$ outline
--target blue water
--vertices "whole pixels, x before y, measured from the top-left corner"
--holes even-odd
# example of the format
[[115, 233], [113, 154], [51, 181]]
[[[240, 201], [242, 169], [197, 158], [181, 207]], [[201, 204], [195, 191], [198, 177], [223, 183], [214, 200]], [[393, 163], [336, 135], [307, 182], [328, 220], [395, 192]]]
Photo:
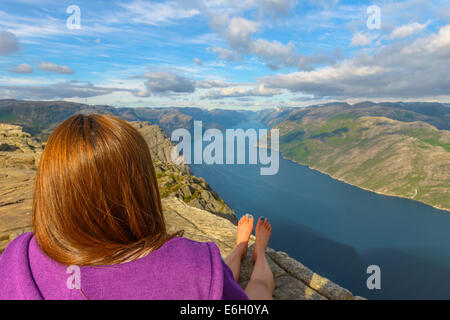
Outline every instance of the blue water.
[[[279, 173], [272, 176], [260, 176], [260, 165], [190, 165], [194, 174], [206, 179], [211, 186], [239, 216], [248, 213], [269, 218], [274, 228], [270, 244], [273, 249], [284, 251], [313, 270], [359, 295], [372, 299], [450, 299], [450, 212], [442, 211], [415, 201], [375, 194], [333, 179], [326, 175], [281, 158]], [[368, 266], [374, 264], [381, 268], [381, 290], [368, 290], [366, 284]], [[248, 128], [262, 128], [260, 123], [249, 123], [237, 127]]]

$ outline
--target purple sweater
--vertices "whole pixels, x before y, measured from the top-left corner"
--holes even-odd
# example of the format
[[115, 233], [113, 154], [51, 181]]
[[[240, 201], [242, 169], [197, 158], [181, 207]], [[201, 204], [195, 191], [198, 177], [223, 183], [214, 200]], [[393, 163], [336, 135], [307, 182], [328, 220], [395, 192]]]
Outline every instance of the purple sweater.
[[146, 256], [130, 262], [115, 265], [78, 267], [74, 266], [68, 267], [57, 262], [48, 257], [41, 249], [31, 233], [25, 233], [10, 243], [0, 258], [0, 300], [5, 299], [49, 299], [56, 300], [63, 299], [88, 300], [109, 299], [154, 299], [165, 300], [178, 299], [182, 300], [189, 299], [197, 300], [206, 299], [210, 300], [221, 299], [248, 299], [246, 294], [234, 279], [231, 271], [221, 258], [219, 248], [213, 242], [203, 243], [183, 238], [175, 238], [165, 243], [162, 247]]

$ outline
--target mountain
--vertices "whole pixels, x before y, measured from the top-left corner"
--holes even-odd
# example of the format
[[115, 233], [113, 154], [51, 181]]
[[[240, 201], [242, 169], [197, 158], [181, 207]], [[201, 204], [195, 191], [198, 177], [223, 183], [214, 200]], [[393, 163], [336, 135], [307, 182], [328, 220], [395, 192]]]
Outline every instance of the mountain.
[[432, 103], [381, 103], [364, 102], [352, 105], [344, 104], [333, 104], [290, 110], [287, 114], [282, 112], [272, 113], [267, 112], [258, 114], [267, 124], [272, 123], [280, 130], [280, 150], [285, 157], [330, 175], [332, 177], [374, 192], [417, 200], [441, 209], [450, 210], [450, 130], [450, 109], [447, 105]]
[[205, 109], [189, 107], [182, 107], [178, 108], [136, 108], [134, 111], [139, 119], [151, 122], [160, 126], [165, 132], [169, 134], [176, 128], [184, 128], [190, 130], [193, 128], [193, 121], [202, 121], [204, 129], [211, 128], [215, 128], [221, 130], [232, 127], [235, 125], [246, 121], [252, 116], [253, 112], [247, 111], [243, 111], [216, 109]]
[[[204, 180], [191, 174], [188, 166], [174, 164], [170, 157], [171, 142], [162, 129], [157, 126], [144, 122], [131, 122], [143, 135], [149, 146], [157, 174], [168, 231], [184, 230], [184, 236], [195, 241], [213, 241], [219, 248], [224, 259], [235, 246], [237, 228], [235, 214], [219, 197]], [[0, 254], [10, 242], [21, 233], [31, 231], [31, 219], [30, 215], [32, 194], [37, 164], [44, 146], [38, 139], [23, 131], [21, 127], [7, 124], [0, 124], [0, 175]], [[324, 277], [317, 274], [285, 253], [268, 248], [266, 254], [275, 279], [274, 299], [337, 300], [362, 299]], [[251, 257], [255, 239], [252, 235], [247, 257], [242, 262], [239, 283], [244, 289], [249, 280], [253, 264]]]
[[352, 105], [345, 103], [338, 102], [306, 107], [265, 109], [256, 113], [254, 119], [258, 120], [271, 127], [286, 120], [300, 120], [306, 115], [310, 116], [317, 115], [332, 116], [342, 114], [352, 114], [359, 117], [364, 116], [377, 116], [386, 117], [395, 120], [407, 122], [421, 121], [426, 122], [439, 129], [450, 130], [450, 105], [439, 103], [434, 103], [412, 102], [408, 103], [400, 102], [394, 102], [376, 103], [367, 101], [358, 103]]
[[204, 130], [212, 127], [220, 129], [228, 128], [242, 122], [247, 121], [252, 112], [215, 109], [186, 108], [118, 108], [102, 105], [90, 105], [61, 101], [22, 101], [9, 99], [7, 100], [0, 100], [0, 122], [22, 126], [23, 130], [40, 138], [45, 141], [51, 132], [60, 122], [76, 113], [93, 113], [108, 114], [116, 116], [128, 121], [147, 121], [160, 126], [169, 136], [174, 129], [179, 128], [192, 129], [194, 120], [203, 121]]

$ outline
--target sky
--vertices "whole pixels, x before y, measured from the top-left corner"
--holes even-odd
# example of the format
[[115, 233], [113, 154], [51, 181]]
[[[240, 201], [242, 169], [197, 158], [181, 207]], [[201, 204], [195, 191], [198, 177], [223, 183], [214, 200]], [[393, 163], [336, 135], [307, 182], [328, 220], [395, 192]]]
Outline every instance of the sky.
[[450, 0], [365, 1], [333, 0], [177, 0], [160, 1], [138, 0], [82, 1], [68, 0], [2, 0], [0, 11], [0, 99], [61, 100], [126, 107], [155, 107], [188, 106], [208, 108], [251, 109], [308, 105], [337, 101], [353, 103], [361, 101], [429, 101], [450, 102]]

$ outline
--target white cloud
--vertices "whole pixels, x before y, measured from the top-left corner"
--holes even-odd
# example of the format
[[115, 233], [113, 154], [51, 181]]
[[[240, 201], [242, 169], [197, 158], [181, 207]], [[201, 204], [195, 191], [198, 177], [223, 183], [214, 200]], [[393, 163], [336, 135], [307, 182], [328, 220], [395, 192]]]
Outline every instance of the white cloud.
[[[285, 0], [248, 0], [244, 1], [236, 2], [237, 9], [231, 12], [222, 8], [218, 9], [207, 6], [206, 14], [212, 29], [216, 31], [223, 39], [227, 41], [228, 48], [222, 47], [212, 47], [207, 50], [217, 55], [222, 59], [232, 61], [237, 61], [241, 60], [248, 55], [253, 55], [264, 62], [270, 69], [274, 70], [286, 67], [293, 67], [303, 70], [309, 70], [313, 69], [315, 65], [320, 65], [330, 63], [334, 63], [341, 58], [342, 52], [339, 48], [332, 52], [320, 52], [310, 55], [306, 55], [296, 52], [295, 44], [291, 41], [285, 43], [275, 40], [270, 40], [254, 37], [257, 33], [262, 31], [267, 24], [263, 16], [256, 20], [251, 20], [246, 16], [254, 18], [254, 15], [244, 15], [250, 10], [256, 9], [264, 11], [264, 15], [270, 14], [269, 11], [276, 15], [281, 14], [288, 14], [297, 5], [297, 1]], [[216, 1], [223, 5], [226, 1]]]
[[170, 22], [176, 20], [194, 17], [200, 13], [197, 9], [183, 7], [182, 3], [176, 1], [158, 2], [153, 2], [138, 0], [128, 3], [120, 3], [120, 6], [127, 10], [127, 18], [132, 22], [153, 25], [157, 25]]
[[196, 83], [196, 87], [199, 88], [206, 88], [223, 87], [227, 87], [231, 85], [230, 83], [220, 80], [204, 80], [202, 81], [197, 81]]
[[193, 60], [196, 65], [201, 66], [203, 65], [203, 61], [202, 60], [198, 58], [194, 58], [194, 60]]
[[278, 41], [270, 41], [263, 39], [257, 39], [252, 44], [251, 52], [256, 55], [265, 59], [269, 63], [267, 64], [275, 66], [282, 65], [296, 65], [299, 61], [293, 61], [298, 59], [294, 52], [294, 44], [291, 42], [286, 45], [283, 44]]
[[57, 73], [62, 74], [73, 74], [76, 72], [67, 66], [62, 66], [49, 62], [43, 62], [38, 65], [39, 69], [44, 71]]
[[21, 49], [20, 48], [19, 42], [14, 34], [10, 32], [6, 31], [0, 31], [0, 56], [2, 56], [17, 52]]
[[391, 39], [404, 38], [412, 35], [425, 29], [430, 23], [430, 22], [424, 23], [426, 24], [422, 24], [415, 22], [413, 23], [401, 26], [393, 30], [390, 36]]
[[448, 95], [450, 87], [450, 66], [448, 62], [450, 58], [450, 24], [441, 28], [438, 33], [417, 40], [411, 44], [392, 44], [381, 48], [373, 55], [361, 54], [354, 58], [345, 60], [340, 63], [312, 71], [304, 71], [265, 77], [258, 80], [269, 88], [287, 89], [293, 92], [300, 92], [318, 97], [333, 98], [412, 98], [435, 97]]
[[124, 89], [118, 88], [102, 87], [96, 86], [90, 83], [82, 83], [75, 81], [68, 82], [63, 82], [47, 85], [8, 86], [0, 86], [0, 92], [2, 96], [13, 97], [19, 99], [35, 99], [48, 100], [55, 99], [78, 98], [86, 98], [104, 95], [119, 91], [131, 91]]
[[136, 90], [132, 92], [137, 96], [142, 97], [147, 97], [153, 95], [158, 95], [164, 93], [174, 94], [187, 93], [194, 93], [197, 88], [203, 89], [220, 88], [226, 88], [234, 84], [220, 80], [215, 80], [211, 79], [201, 80], [194, 80], [170, 71], [159, 71], [157, 72], [150, 72], [134, 78], [145, 79], [144, 86], [145, 84], [145, 90]]
[[245, 53], [249, 50], [247, 48], [251, 43], [251, 35], [257, 31], [259, 26], [257, 22], [249, 20], [244, 18], [238, 17], [234, 17], [230, 19], [225, 35], [229, 43], [232, 48]]
[[215, 90], [209, 91], [206, 95], [201, 98], [204, 99], [220, 99], [232, 97], [234, 98], [238, 97], [242, 97], [263, 96], [268, 97], [279, 94], [282, 92], [276, 89], [266, 88], [262, 83], [258, 87], [254, 88], [234, 87], [230, 87], [219, 90]]
[[221, 59], [230, 60], [238, 60], [242, 59], [244, 55], [254, 55], [263, 60], [270, 69], [278, 69], [284, 67], [295, 67], [299, 69], [311, 70], [313, 64], [333, 63], [340, 58], [341, 53], [338, 49], [331, 53], [320, 53], [309, 56], [303, 55], [295, 52], [295, 45], [291, 42], [284, 44], [276, 40], [272, 41], [264, 39], [254, 39], [252, 35], [259, 30], [260, 24], [243, 18], [233, 18], [227, 21], [224, 17], [219, 24], [229, 24], [222, 33], [232, 50], [218, 47], [210, 48], [209, 51], [218, 55]]
[[450, 24], [440, 28], [438, 32], [429, 36], [425, 38], [421, 38], [416, 40], [412, 45], [406, 46], [402, 49], [402, 54], [414, 54], [418, 55], [426, 53], [440, 53], [439, 58], [450, 58]]
[[181, 76], [171, 72], [152, 72], [141, 75], [142, 78], [146, 79], [145, 83], [146, 91], [144, 92], [140, 91], [139, 96], [148, 96], [152, 94], [167, 93], [191, 93], [195, 91], [196, 83], [194, 80]]
[[278, 14], [281, 15], [285, 15], [289, 13], [297, 4], [298, 0], [260, 0], [258, 6], [260, 8], [267, 14], [273, 17]]
[[219, 56], [220, 59], [227, 60], [236, 60], [237, 58], [237, 56], [231, 50], [224, 48], [216, 47], [212, 47], [214, 48], [208, 48], [208, 52], [211, 52]]
[[22, 74], [26, 74], [33, 73], [34, 71], [32, 67], [28, 64], [24, 63], [13, 67], [10, 71], [10, 72], [15, 73]]
[[359, 46], [366, 46], [370, 44], [374, 39], [374, 37], [369, 35], [359, 32], [355, 34], [354, 34], [351, 41], [350, 47]]

